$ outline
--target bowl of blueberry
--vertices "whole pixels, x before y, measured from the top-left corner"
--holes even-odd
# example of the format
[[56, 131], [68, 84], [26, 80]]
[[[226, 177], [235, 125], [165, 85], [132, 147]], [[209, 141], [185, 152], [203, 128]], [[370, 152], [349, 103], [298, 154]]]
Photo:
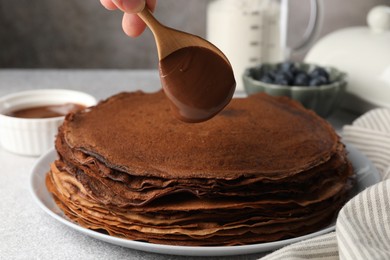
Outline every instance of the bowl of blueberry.
[[297, 62], [284, 62], [282, 63], [264, 63], [260, 65], [246, 69], [243, 76], [244, 87], [247, 94], [249, 95], [260, 92], [264, 92], [274, 96], [287, 96], [298, 101], [305, 107], [314, 111], [319, 115], [323, 117], [328, 117], [337, 107], [346, 88], [347, 84], [347, 78], [346, 74], [332, 67], [322, 67], [317, 65]]

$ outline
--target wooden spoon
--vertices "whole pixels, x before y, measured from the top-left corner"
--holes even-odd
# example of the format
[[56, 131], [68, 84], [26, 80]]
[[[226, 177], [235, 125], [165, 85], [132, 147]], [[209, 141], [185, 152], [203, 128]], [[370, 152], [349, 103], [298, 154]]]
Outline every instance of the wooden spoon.
[[152, 14], [148, 8], [144, 8], [138, 15], [146, 24], [149, 27], [153, 34], [156, 42], [158, 52], [159, 60], [163, 59], [172, 53], [179, 49], [192, 46], [197, 46], [207, 48], [219, 55], [228, 62], [229, 62], [225, 55], [215, 46], [206, 40], [198, 36], [194, 35], [171, 28], [165, 26], [160, 23]]
[[235, 81], [232, 68], [226, 56], [214, 45], [198, 36], [176, 30], [165, 26], [158, 22], [147, 8], [146, 8], [138, 14], [151, 30], [154, 36], [156, 43], [159, 57], [160, 77], [164, 91], [171, 103], [171, 107], [176, 117], [185, 122], [201, 122], [209, 119], [214, 116], [224, 108], [230, 101], [235, 90]]

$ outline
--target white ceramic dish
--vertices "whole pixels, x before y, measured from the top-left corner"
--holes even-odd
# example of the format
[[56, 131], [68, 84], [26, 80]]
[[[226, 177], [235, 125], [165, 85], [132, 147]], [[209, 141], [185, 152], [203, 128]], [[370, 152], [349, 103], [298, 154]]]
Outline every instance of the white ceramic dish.
[[[300, 237], [273, 242], [240, 246], [227, 246], [205, 247], [183, 246], [175, 246], [155, 244], [124, 239], [115, 237], [84, 228], [68, 219], [55, 203], [51, 195], [48, 191], [45, 185], [45, 176], [49, 169], [49, 164], [55, 160], [56, 154], [53, 149], [46, 154], [39, 158], [37, 162], [33, 168], [31, 173], [30, 186], [33, 197], [36, 203], [48, 214], [58, 221], [84, 234], [109, 243], [133, 249], [162, 254], [194, 256], [223, 256], [248, 254], [271, 251], [286, 245], [333, 231], [335, 228], [334, 224], [328, 227], [313, 233]], [[348, 145], [349, 157], [354, 167], [357, 177], [357, 184], [352, 193], [353, 196], [368, 187], [380, 181], [380, 176], [378, 172], [368, 159], [352, 146]]]
[[75, 103], [89, 107], [96, 104], [96, 99], [91, 95], [78, 91], [59, 89], [41, 89], [39, 90], [33, 90], [14, 93], [0, 98], [0, 144], [7, 150], [17, 154], [31, 156], [38, 156], [42, 154], [52, 147], [54, 143], [54, 138], [58, 131], [58, 127], [63, 121], [64, 117], [40, 118], [36, 119], [18, 118], [5, 115], [10, 111], [34, 107], [52, 105], [61, 105], [67, 103]]
[[324, 66], [331, 66], [345, 72], [348, 76], [348, 85], [343, 101], [340, 105], [349, 110], [361, 114], [366, 112], [374, 107], [383, 107], [390, 108], [390, 11], [389, 0], [386, 5], [376, 6], [371, 9], [367, 15], [367, 20], [368, 26], [362, 26], [345, 28], [329, 33], [321, 39], [317, 41], [307, 54], [304, 60], [308, 63], [315, 63]]

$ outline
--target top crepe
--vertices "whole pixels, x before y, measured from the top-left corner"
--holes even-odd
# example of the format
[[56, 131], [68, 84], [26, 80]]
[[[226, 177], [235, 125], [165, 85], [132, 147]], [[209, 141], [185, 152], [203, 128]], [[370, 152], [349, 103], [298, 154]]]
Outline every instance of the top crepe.
[[286, 98], [275, 99], [266, 95], [249, 96], [243, 103], [241, 99], [233, 99], [226, 109], [214, 118], [204, 123], [186, 124], [172, 117], [169, 111], [169, 105], [161, 92], [150, 94], [138, 92], [129, 94], [122, 93], [103, 102], [89, 111], [70, 115], [63, 126], [64, 137], [70, 147], [95, 156], [110, 167], [139, 176], [152, 176], [162, 178], [208, 178], [233, 179], [243, 176], [251, 176], [275, 179], [298, 173], [327, 161], [337, 148], [338, 137], [330, 125], [324, 120], [303, 108], [301, 105]]

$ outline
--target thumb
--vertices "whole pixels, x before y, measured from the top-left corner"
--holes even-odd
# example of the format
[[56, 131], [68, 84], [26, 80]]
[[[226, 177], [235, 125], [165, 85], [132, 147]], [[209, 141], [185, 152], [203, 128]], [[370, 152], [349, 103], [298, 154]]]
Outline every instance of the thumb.
[[143, 10], [145, 6], [145, 0], [112, 0], [113, 3], [121, 10], [126, 13], [137, 13]]

